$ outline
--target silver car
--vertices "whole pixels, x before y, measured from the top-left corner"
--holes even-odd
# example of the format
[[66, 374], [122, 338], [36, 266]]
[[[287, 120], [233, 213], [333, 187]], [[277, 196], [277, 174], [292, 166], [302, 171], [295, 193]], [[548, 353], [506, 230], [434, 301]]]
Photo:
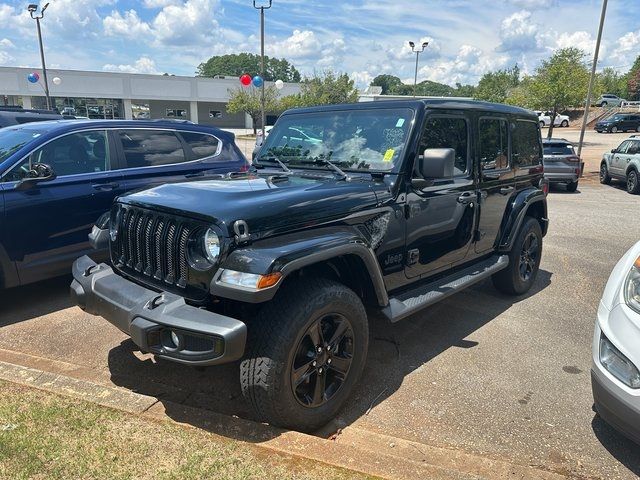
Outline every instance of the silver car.
[[625, 181], [627, 192], [631, 194], [640, 194], [640, 135], [636, 134], [626, 139], [617, 147], [611, 150], [611, 153], [605, 153], [601, 162], [600, 169], [600, 183], [605, 184], [609, 184], [613, 180]]
[[576, 192], [581, 171], [581, 163], [580, 159], [576, 154], [572, 143], [562, 138], [552, 138], [550, 139], [543, 139], [543, 153], [544, 177], [551, 183], [565, 183], [568, 192]]
[[592, 364], [591, 375], [593, 396], [596, 411], [607, 422], [631, 439], [640, 444], [640, 241], [622, 257], [615, 267], [608, 281], [599, 305], [592, 347]]
[[626, 101], [626, 100], [612, 94], [604, 94], [596, 101], [595, 105], [601, 107], [617, 107], [622, 106], [622, 103]]

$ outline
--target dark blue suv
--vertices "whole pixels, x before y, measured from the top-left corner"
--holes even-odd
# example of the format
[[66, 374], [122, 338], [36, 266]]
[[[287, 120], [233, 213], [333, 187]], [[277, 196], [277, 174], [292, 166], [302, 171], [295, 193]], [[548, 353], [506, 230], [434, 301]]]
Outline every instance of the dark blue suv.
[[164, 183], [204, 177], [213, 174], [247, 170], [248, 163], [235, 144], [233, 134], [214, 128], [179, 122], [70, 120], [30, 123], [0, 129], [0, 289], [37, 281], [69, 272], [74, 259], [91, 251], [87, 237], [97, 219], [109, 209], [115, 197], [124, 193]]

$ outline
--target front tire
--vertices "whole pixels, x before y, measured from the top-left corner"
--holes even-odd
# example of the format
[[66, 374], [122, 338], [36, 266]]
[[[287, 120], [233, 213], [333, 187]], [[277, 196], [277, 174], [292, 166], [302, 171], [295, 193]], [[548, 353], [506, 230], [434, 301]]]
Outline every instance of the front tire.
[[633, 194], [640, 194], [640, 181], [637, 170], [631, 169], [627, 174], [626, 185], [628, 193]]
[[566, 184], [566, 188], [567, 192], [575, 192], [577, 189], [578, 185], [578, 181], [573, 181], [575, 182], [570, 182]]
[[508, 267], [491, 276], [495, 288], [506, 294], [513, 295], [520, 295], [526, 293], [534, 283], [537, 276], [541, 259], [542, 249], [542, 231], [539, 223], [536, 218], [526, 217], [509, 254], [509, 263]]
[[602, 162], [600, 169], [599, 178], [600, 183], [603, 184], [609, 185], [611, 182], [611, 178], [608, 172], [608, 170], [607, 166], [605, 162]]
[[333, 419], [351, 393], [363, 371], [367, 355], [369, 335], [367, 315], [360, 298], [350, 289], [335, 281], [319, 278], [312, 281], [285, 285], [275, 298], [263, 308], [254, 322], [249, 325], [248, 354], [240, 365], [241, 388], [260, 420], [282, 427], [308, 432], [315, 431]]

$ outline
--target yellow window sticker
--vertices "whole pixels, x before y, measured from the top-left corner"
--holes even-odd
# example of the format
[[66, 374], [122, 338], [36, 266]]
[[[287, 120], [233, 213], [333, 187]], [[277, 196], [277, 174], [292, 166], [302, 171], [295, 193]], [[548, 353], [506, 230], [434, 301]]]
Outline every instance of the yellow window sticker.
[[388, 149], [385, 153], [383, 159], [384, 162], [390, 162], [392, 159], [395, 152], [395, 150], [393, 149]]

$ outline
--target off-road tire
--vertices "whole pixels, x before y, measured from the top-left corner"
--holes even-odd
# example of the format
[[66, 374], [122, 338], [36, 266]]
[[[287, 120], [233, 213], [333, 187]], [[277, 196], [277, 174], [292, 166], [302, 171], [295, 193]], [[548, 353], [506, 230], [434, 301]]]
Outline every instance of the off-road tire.
[[[310, 278], [304, 282], [285, 284], [273, 300], [266, 305], [248, 326], [247, 353], [240, 366], [241, 393], [249, 402], [258, 418], [273, 425], [308, 432], [315, 431], [334, 418], [354, 388], [365, 366], [369, 339], [368, 321], [365, 309], [360, 299], [352, 290], [337, 282], [323, 278]], [[348, 319], [353, 332], [353, 354], [348, 372], [344, 381], [333, 396], [317, 407], [304, 406], [297, 399], [292, 387], [291, 371], [297, 349], [308, 328], [319, 318], [330, 313], [336, 313]]]
[[578, 181], [573, 181], [575, 182], [569, 182], [566, 184], [566, 188], [567, 192], [575, 192], [577, 189], [578, 185]]
[[611, 178], [608, 172], [608, 168], [605, 162], [602, 162], [600, 168], [599, 176], [599, 180], [601, 184], [609, 185], [611, 182]]
[[[521, 295], [527, 292], [535, 282], [539, 268], [542, 252], [542, 231], [539, 222], [535, 218], [526, 216], [520, 230], [509, 254], [509, 265], [505, 268], [492, 276], [494, 287], [503, 293], [511, 295]], [[525, 241], [530, 235], [534, 235], [538, 243], [538, 253], [531, 276], [525, 282], [520, 275], [520, 265], [521, 255]]]
[[633, 168], [627, 173], [626, 186], [627, 192], [630, 194], [640, 194], [640, 178], [638, 172]]

